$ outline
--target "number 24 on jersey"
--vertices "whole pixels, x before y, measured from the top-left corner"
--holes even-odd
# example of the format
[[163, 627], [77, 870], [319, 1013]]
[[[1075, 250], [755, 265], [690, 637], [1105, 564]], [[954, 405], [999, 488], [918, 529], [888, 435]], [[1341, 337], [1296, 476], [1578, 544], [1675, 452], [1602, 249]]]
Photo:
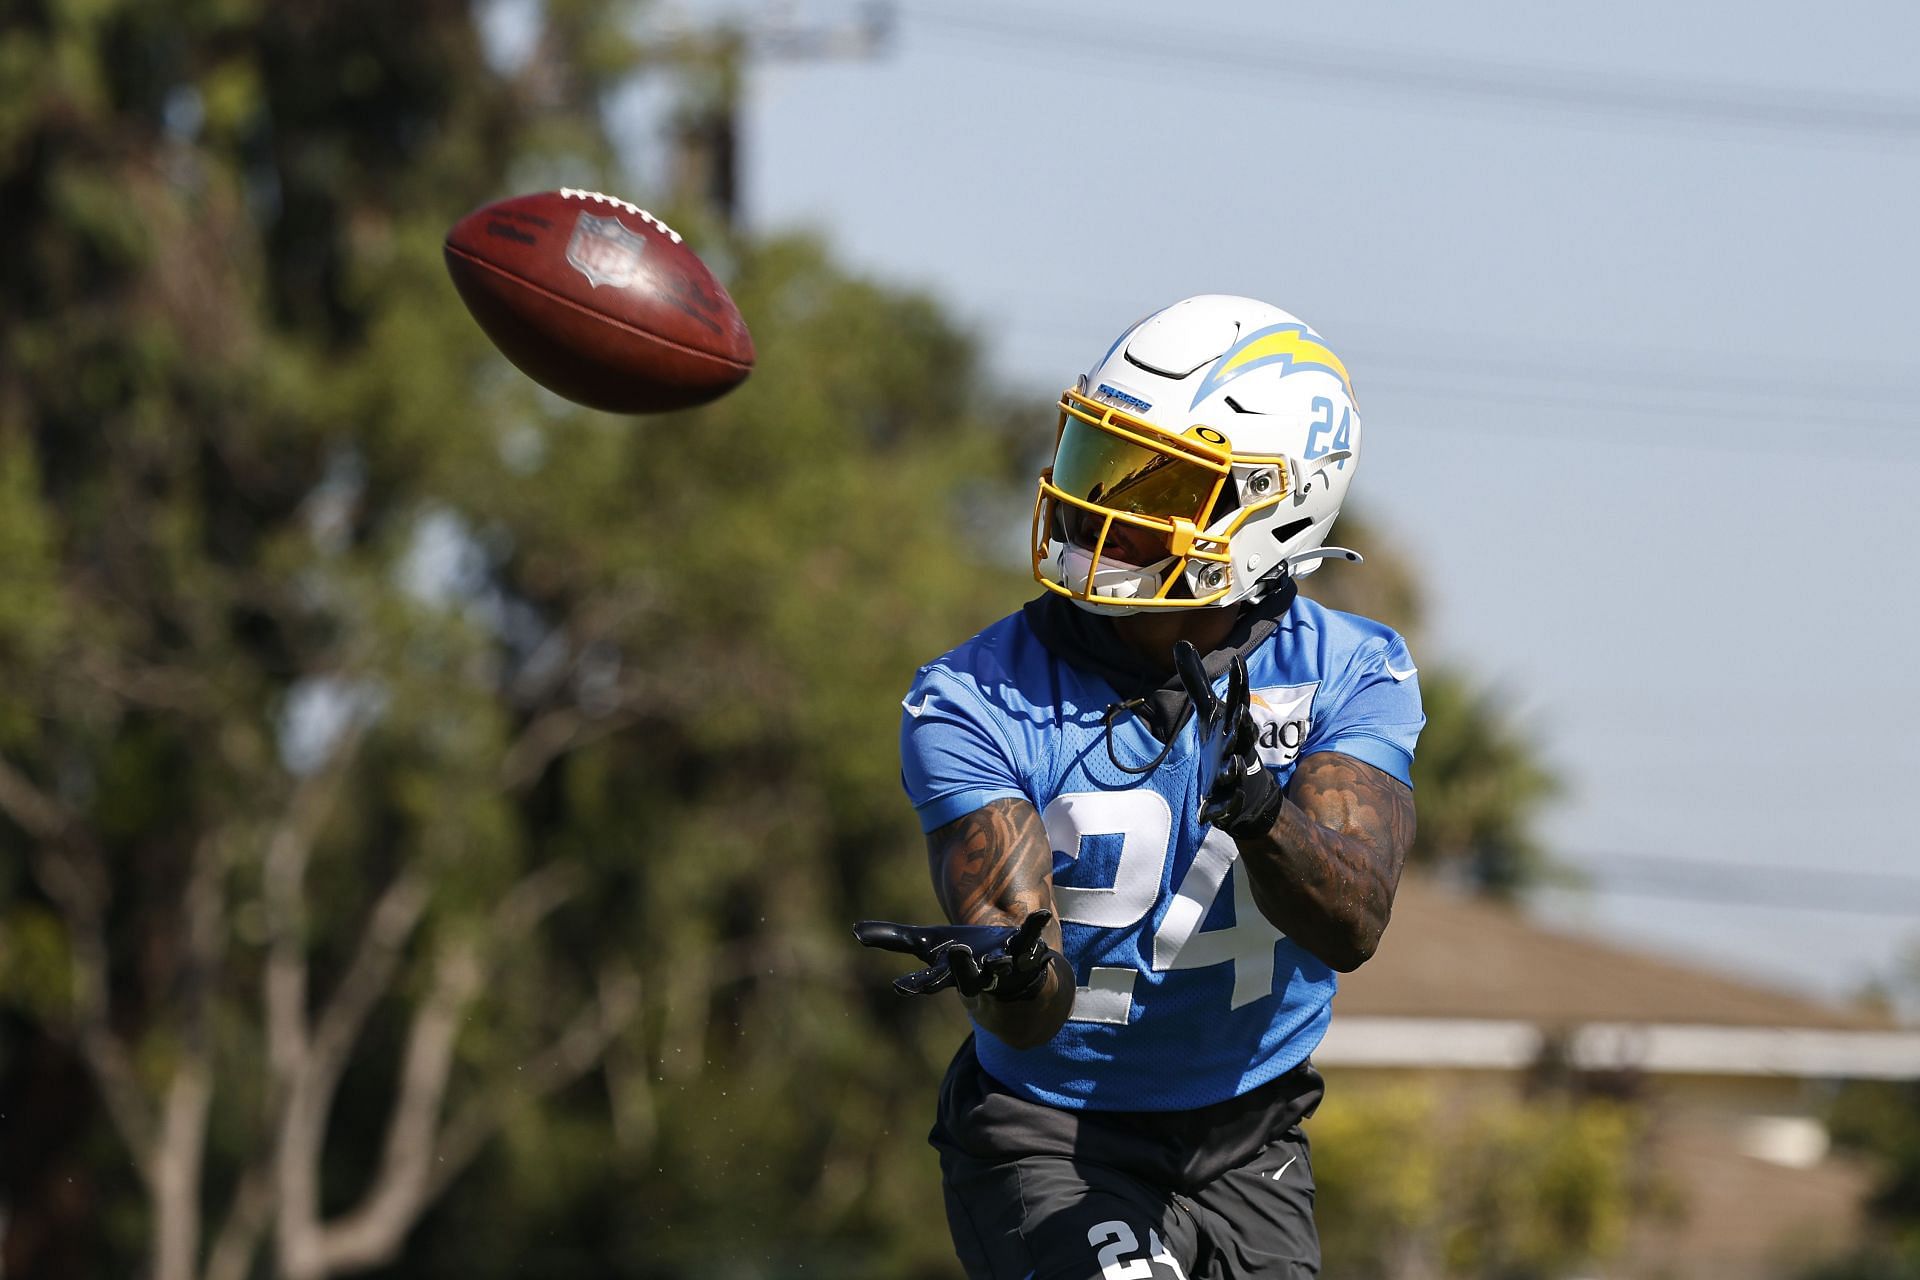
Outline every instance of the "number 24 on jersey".
[[[1245, 874], [1232, 874], [1239, 852], [1230, 837], [1210, 828], [1173, 893], [1159, 924], [1140, 945], [1143, 961], [1156, 973], [1232, 964], [1234, 980], [1230, 1007], [1235, 1009], [1272, 992], [1275, 970], [1274, 946], [1283, 936], [1258, 912]], [[1121, 841], [1112, 887], [1092, 888], [1056, 884], [1054, 891], [1060, 921], [1112, 930], [1134, 930], [1151, 916], [1162, 895], [1172, 848], [1175, 818], [1165, 798], [1151, 790], [1071, 793], [1056, 797], [1041, 815], [1053, 848], [1077, 859], [1085, 839], [1116, 836]], [[1123, 1025], [1131, 1019], [1137, 968], [1096, 966], [1089, 970], [1087, 985], [1078, 988], [1071, 1019]], [[1229, 878], [1232, 883], [1234, 924], [1205, 931], [1201, 929]]]

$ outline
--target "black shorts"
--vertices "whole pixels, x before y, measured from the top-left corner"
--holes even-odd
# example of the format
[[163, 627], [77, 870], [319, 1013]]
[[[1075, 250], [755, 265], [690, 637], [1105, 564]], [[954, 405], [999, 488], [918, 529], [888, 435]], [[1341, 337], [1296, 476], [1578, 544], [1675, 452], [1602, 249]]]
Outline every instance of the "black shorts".
[[1309, 1144], [1299, 1125], [1318, 1105], [1324, 1086], [1309, 1064], [1238, 1098], [1186, 1112], [1069, 1111], [1023, 1100], [981, 1068], [969, 1038], [946, 1073], [931, 1141], [940, 1154], [949, 1223], [959, 1257], [971, 1280], [1238, 1280], [1318, 1276], [1319, 1262]]

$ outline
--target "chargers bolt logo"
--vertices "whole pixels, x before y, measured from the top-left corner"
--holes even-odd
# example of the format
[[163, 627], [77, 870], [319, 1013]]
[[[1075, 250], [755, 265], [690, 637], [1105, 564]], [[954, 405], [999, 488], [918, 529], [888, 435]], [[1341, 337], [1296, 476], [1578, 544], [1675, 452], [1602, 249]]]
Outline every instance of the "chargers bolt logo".
[[1317, 370], [1331, 373], [1338, 377], [1350, 401], [1354, 398], [1349, 377], [1343, 363], [1311, 330], [1300, 324], [1282, 324], [1259, 330], [1245, 337], [1229, 350], [1197, 388], [1192, 403], [1193, 407], [1227, 383], [1252, 370], [1279, 363], [1281, 376], [1304, 370]]

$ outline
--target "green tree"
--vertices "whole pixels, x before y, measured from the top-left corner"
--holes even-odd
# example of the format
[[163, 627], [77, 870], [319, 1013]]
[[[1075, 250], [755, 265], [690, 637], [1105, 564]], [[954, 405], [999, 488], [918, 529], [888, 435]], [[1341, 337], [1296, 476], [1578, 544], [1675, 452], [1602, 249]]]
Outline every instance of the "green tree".
[[1638, 1132], [1636, 1118], [1617, 1104], [1593, 1101], [1446, 1100], [1431, 1087], [1411, 1083], [1353, 1091], [1335, 1090], [1312, 1122], [1319, 1223], [1326, 1257], [1337, 1260], [1341, 1274], [1381, 1278], [1413, 1276], [1550, 1280], [1604, 1261], [1620, 1247], [1638, 1195], [1632, 1176]]
[[1909, 1081], [1853, 1081], [1842, 1087], [1834, 1102], [1830, 1123], [1836, 1144], [1874, 1160], [1880, 1170], [1869, 1208], [1874, 1227], [1871, 1237], [1853, 1252], [1809, 1271], [1810, 1280], [1913, 1280], [1920, 1275], [1920, 1083]]
[[[919, 902], [911, 817], [897, 800], [890, 705], [920, 659], [986, 620], [1003, 594], [924, 501], [993, 447], [971, 346], [926, 299], [851, 280], [804, 240], [735, 245], [694, 222], [687, 231], [723, 263], [760, 332], [763, 362], [748, 388], [710, 412], [633, 424], [577, 412], [534, 391], [485, 347], [440, 274], [438, 234], [466, 208], [516, 185], [605, 172], [596, 93], [644, 54], [600, 6], [550, 4], [537, 57], [511, 78], [487, 66], [465, 5], [152, 6], [108, 2], [41, 7], [7, 28], [0, 158], [7, 324], [0, 374], [0, 542], [10, 569], [0, 593], [0, 792], [9, 1090], [33, 1114], [55, 1095], [22, 1065], [50, 1054], [89, 1071], [105, 1126], [38, 1137], [85, 1148], [79, 1203], [38, 1183], [9, 1185], [11, 1272], [125, 1274], [140, 1255], [157, 1280], [253, 1273], [317, 1278], [392, 1261], [427, 1208], [490, 1147], [516, 1157], [487, 1219], [516, 1239], [575, 1190], [618, 1176], [631, 1263], [840, 1241], [860, 1271], [927, 1248], [898, 1229], [933, 1196], [913, 1131], [941, 1040], [936, 1015], [867, 1002], [842, 921]], [[514, 1249], [484, 1259], [469, 1246], [464, 1273], [522, 1269]]]
[[[762, 363], [742, 391], [699, 413], [627, 422], [576, 411], [533, 389], [485, 346], [442, 276], [438, 238], [466, 208], [508, 192], [611, 175], [600, 96], [658, 57], [634, 42], [626, 6], [548, 0], [531, 57], [507, 70], [486, 61], [467, 4], [39, 1], [0, 29], [0, 564], [0, 1079], [7, 1274], [313, 1278], [373, 1267], [408, 1276], [951, 1275], [926, 1127], [935, 1081], [963, 1026], [955, 1007], [899, 1003], [844, 931], [857, 915], [925, 913], [929, 901], [914, 823], [898, 793], [893, 703], [918, 664], [1022, 599], [1022, 573], [977, 550], [1011, 507], [1002, 486], [1045, 414], [1009, 415], [967, 340], [928, 298], [852, 277], [807, 239], [732, 240], [691, 212], [681, 227], [724, 272], [758, 336]], [[1523, 833], [1524, 796], [1498, 816]]]

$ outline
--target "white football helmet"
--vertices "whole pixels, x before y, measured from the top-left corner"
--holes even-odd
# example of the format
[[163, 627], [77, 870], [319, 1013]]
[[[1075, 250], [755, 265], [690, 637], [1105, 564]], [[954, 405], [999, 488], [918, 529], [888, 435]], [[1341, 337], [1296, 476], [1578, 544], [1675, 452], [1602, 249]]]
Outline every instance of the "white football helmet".
[[1033, 574], [1043, 586], [1099, 613], [1128, 614], [1153, 609], [1224, 607], [1260, 597], [1287, 575], [1310, 573], [1324, 555], [1359, 560], [1353, 552], [1323, 546], [1358, 464], [1362, 427], [1345, 366], [1312, 329], [1285, 311], [1247, 297], [1201, 294], [1154, 313], [1124, 332], [1098, 364], [1062, 395], [1054, 462], [1040, 477], [1033, 527]]

